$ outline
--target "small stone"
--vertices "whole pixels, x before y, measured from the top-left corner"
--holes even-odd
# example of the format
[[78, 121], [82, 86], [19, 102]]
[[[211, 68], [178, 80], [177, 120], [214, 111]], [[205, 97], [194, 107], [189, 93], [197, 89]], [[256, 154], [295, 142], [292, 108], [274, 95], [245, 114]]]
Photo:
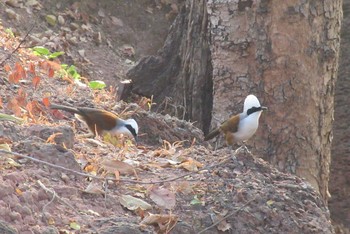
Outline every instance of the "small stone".
[[83, 57], [85, 57], [85, 51], [83, 48], [82, 50], [78, 50], [79, 55]]
[[79, 24], [73, 22], [70, 24], [70, 28], [73, 30], [76, 30], [80, 27]]
[[116, 17], [112, 16], [111, 17], [112, 24], [114, 24], [116, 26], [123, 27], [124, 25], [123, 21], [120, 19]]
[[58, 18], [58, 22], [60, 25], [64, 25], [65, 23], [64, 17], [61, 15], [59, 15]]
[[14, 20], [18, 19], [18, 15], [11, 9], [6, 9], [5, 11], [7, 15], [8, 18], [11, 19], [16, 19]]
[[61, 179], [66, 183], [71, 179], [66, 175], [68, 174], [62, 173], [61, 175]]
[[20, 3], [19, 5], [18, 0], [9, 0], [5, 2], [8, 6], [15, 7], [17, 8], [20, 7]]

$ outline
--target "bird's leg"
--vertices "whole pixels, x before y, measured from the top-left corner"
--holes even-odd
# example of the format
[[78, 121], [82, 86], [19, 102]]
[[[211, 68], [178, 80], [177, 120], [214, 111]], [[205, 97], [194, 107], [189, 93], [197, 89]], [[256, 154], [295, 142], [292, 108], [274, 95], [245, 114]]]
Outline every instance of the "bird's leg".
[[243, 141], [242, 147], [246, 150], [247, 153], [253, 156], [253, 155], [246, 145], [246, 141]]

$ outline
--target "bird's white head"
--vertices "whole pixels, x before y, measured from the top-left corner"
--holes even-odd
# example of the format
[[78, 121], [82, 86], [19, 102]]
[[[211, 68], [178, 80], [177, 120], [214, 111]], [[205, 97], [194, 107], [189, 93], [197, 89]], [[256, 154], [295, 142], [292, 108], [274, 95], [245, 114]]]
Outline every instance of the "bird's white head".
[[244, 113], [246, 113], [248, 109], [252, 108], [253, 107], [257, 107], [257, 108], [261, 106], [259, 101], [255, 95], [250, 94], [250, 95], [247, 96], [244, 102]]
[[127, 119], [125, 122], [125, 123], [130, 125], [135, 131], [136, 135], [138, 134], [138, 130], [139, 130], [137, 122], [136, 123], [135, 119]]
[[125, 124], [124, 122], [126, 128], [128, 129], [131, 134], [129, 135], [132, 135], [134, 137], [135, 141], [137, 141], [138, 131], [138, 126], [137, 122], [133, 119], [129, 119], [125, 120]]

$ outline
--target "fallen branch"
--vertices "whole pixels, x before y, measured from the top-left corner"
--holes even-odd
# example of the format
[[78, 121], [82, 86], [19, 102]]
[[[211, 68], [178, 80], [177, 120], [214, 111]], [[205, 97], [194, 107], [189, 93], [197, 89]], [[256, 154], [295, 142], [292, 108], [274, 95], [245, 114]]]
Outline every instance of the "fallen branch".
[[110, 177], [104, 178], [106, 177], [97, 176], [90, 174], [85, 173], [76, 171], [62, 166], [57, 165], [29, 156], [14, 152], [12, 152], [0, 149], [0, 154], [11, 154], [18, 157], [27, 159], [36, 162], [47, 165], [48, 166], [66, 171], [85, 177], [92, 178], [100, 180], [110, 180], [118, 182], [130, 183], [139, 184], [158, 184], [175, 181], [182, 178], [195, 174], [201, 171], [209, 170], [210, 169], [221, 165], [225, 163], [238, 153], [245, 146], [240, 146], [239, 148], [234, 151], [233, 155], [228, 156], [224, 158], [221, 162], [210, 165], [200, 169], [197, 171], [190, 172], [180, 176], [164, 180], [158, 181], [153, 181], [148, 182], [135, 180], [123, 179], [117, 179]]

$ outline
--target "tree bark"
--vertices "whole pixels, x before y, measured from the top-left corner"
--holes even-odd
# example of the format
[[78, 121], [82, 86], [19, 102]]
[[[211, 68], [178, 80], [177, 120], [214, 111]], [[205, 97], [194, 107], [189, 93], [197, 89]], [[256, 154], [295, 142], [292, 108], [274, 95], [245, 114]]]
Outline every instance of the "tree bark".
[[194, 121], [197, 127], [208, 131], [210, 123], [210, 116], [212, 104], [212, 84], [211, 75], [212, 69], [210, 61], [210, 52], [208, 44], [207, 17], [206, 4], [206, 0], [188, 0], [181, 9], [170, 30], [164, 46], [156, 56], [150, 56], [142, 58], [135, 67], [130, 70], [127, 75], [133, 82], [132, 92], [149, 97], [153, 96], [153, 100], [157, 103], [156, 108], [159, 112], [171, 114], [183, 119]]
[[338, 229], [344, 229], [341, 231], [339, 230], [338, 233], [350, 233], [350, 208], [348, 204], [350, 204], [350, 159], [349, 155], [350, 149], [349, 141], [350, 125], [349, 126], [350, 120], [349, 103], [350, 97], [350, 81], [349, 77], [350, 71], [350, 62], [349, 58], [350, 50], [350, 35], [348, 30], [350, 26], [350, 0], [345, 0], [343, 3], [344, 19], [342, 23], [341, 42], [340, 48], [341, 52], [339, 64], [339, 72], [335, 90], [335, 121], [333, 125], [334, 133], [334, 139], [332, 145], [332, 157], [330, 183], [330, 192], [332, 196], [329, 202], [329, 207], [331, 212], [331, 216], [334, 225], [339, 223]]
[[260, 119], [261, 124], [256, 135], [248, 144], [255, 148], [254, 153], [264, 158], [277, 166], [280, 170], [293, 173], [305, 178], [319, 191], [326, 202], [328, 197], [328, 187], [331, 143], [332, 139], [333, 102], [334, 88], [338, 66], [340, 21], [342, 17], [341, 0], [304, 1], [288, 0], [281, 1], [277, 0], [250, 0], [242, 1], [228, 0], [224, 1], [208, 1], [211, 36], [211, 46], [213, 69], [213, 82], [214, 88], [212, 125], [216, 125], [226, 119], [233, 113], [241, 113], [244, 97], [251, 93], [257, 95], [261, 102], [269, 107], [269, 111], [264, 113]]

